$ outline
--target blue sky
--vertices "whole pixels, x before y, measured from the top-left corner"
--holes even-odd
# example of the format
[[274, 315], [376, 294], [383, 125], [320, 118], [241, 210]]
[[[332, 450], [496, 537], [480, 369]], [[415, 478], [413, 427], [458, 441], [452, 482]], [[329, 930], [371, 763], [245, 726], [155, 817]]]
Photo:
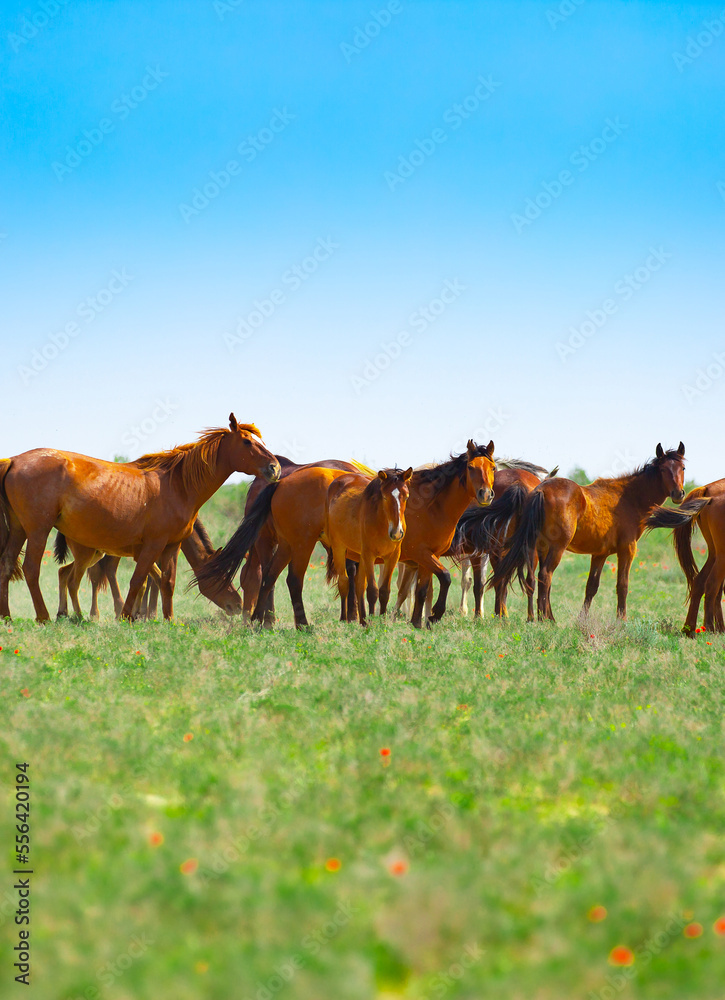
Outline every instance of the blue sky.
[[268, 446], [299, 461], [354, 456], [379, 465], [422, 463], [463, 447], [468, 437], [495, 438], [498, 454], [521, 455], [549, 467], [583, 465], [591, 474], [617, 472], [651, 456], [657, 443], [686, 442], [690, 474], [702, 482], [719, 478], [725, 371], [723, 252], [725, 248], [725, 9], [722, 5], [640, 2], [294, 2], [33, 1], [0, 7], [3, 92], [0, 231], [3, 455], [45, 445], [106, 457], [138, 454], [194, 439], [200, 428], [225, 422], [229, 411], [260, 426]]

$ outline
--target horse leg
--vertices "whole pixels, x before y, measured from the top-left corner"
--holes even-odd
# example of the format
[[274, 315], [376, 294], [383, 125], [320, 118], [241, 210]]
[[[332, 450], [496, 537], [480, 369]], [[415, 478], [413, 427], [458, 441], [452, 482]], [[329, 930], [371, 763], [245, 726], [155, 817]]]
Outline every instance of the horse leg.
[[[376, 602], [377, 603], [379, 592], [375, 577], [375, 565], [374, 558], [366, 552], [361, 554], [361, 569], [357, 572], [361, 572], [363, 565], [366, 578], [366, 593], [368, 604], [368, 613], [371, 618], [374, 615]], [[365, 618], [365, 610], [363, 609], [361, 613], [361, 625]], [[361, 588], [356, 587], [356, 591]]]
[[592, 555], [591, 560], [589, 573], [586, 585], [584, 603], [582, 609], [582, 616], [586, 619], [593, 599], [599, 588], [602, 570], [607, 558], [608, 553], [601, 555]]
[[484, 596], [483, 575], [489, 562], [489, 556], [485, 555], [472, 557], [471, 562], [473, 573], [474, 617], [482, 619], [484, 611]]
[[403, 606], [408, 599], [413, 582], [415, 572], [415, 568], [406, 564], [400, 564], [398, 576], [398, 591], [395, 610], [394, 611], [394, 618], [399, 615]]
[[637, 545], [635, 541], [617, 550], [618, 567], [617, 580], [617, 597], [618, 601], [617, 612], [617, 617], [625, 621], [627, 616], [626, 607], [629, 584], [629, 576], [631, 565], [637, 550]]
[[349, 617], [349, 595], [351, 587], [351, 583], [348, 571], [348, 566], [349, 560], [346, 560], [346, 549], [344, 545], [338, 545], [332, 547], [332, 556], [335, 573], [337, 577], [337, 583], [340, 602], [340, 621], [343, 622], [356, 620], [353, 618]]
[[280, 543], [274, 552], [269, 563], [264, 566], [261, 586], [259, 592], [258, 597], [251, 620], [252, 623], [257, 622], [263, 623], [266, 628], [272, 628], [274, 623], [270, 620], [266, 611], [269, 596], [273, 589], [280, 574], [289, 563], [292, 555], [291, 549], [287, 543]]
[[357, 621], [358, 608], [355, 583], [358, 567], [357, 562], [351, 559], [346, 559], [345, 566], [349, 583], [347, 603], [347, 621]]
[[[173, 597], [177, 570], [178, 556], [180, 545], [176, 544], [167, 546], [159, 560], [160, 576], [157, 587], [161, 594], [163, 616], [166, 621], [173, 619]], [[152, 567], [150, 574], [152, 580], [155, 580], [155, 567]]]
[[537, 610], [539, 620], [548, 620], [555, 622], [550, 599], [552, 576], [560, 561], [565, 550], [564, 547], [556, 548], [550, 547], [544, 557], [539, 559], [538, 593]]
[[91, 583], [92, 591], [90, 615], [91, 620], [99, 620], [98, 594], [105, 577], [104, 565], [103, 564], [105, 559], [110, 558], [105, 556], [87, 570], [88, 576]]
[[422, 628], [422, 617], [426, 598], [431, 579], [431, 570], [418, 568], [413, 611], [411, 623], [415, 628]]
[[74, 563], [70, 563], [60, 567], [58, 571], [59, 599], [59, 605], [57, 615], [57, 619], [68, 617], [68, 585], [69, 577], [72, 575]]
[[432, 611], [433, 599], [433, 582], [432, 577], [426, 595], [425, 606], [425, 610], [424, 612], [426, 620], [430, 619]]
[[28, 536], [25, 557], [23, 563], [23, 573], [32, 598], [36, 615], [36, 621], [43, 624], [51, 620], [42, 594], [39, 582], [40, 569], [47, 542], [49, 532], [41, 529]]
[[[527, 619], [530, 623], [534, 621], [534, 604], [535, 582], [535, 573], [539, 555], [535, 554], [528, 567], [526, 578], [527, 608]], [[502, 602], [504, 616], [507, 616], [506, 605], [506, 591], [503, 587]]]
[[243, 620], [245, 624], [249, 622], [253, 613], [258, 597], [262, 582], [262, 563], [256, 543], [250, 551], [242, 568], [240, 578], [240, 585], [243, 596]]
[[302, 597], [304, 579], [316, 541], [311, 545], [297, 550], [291, 558], [287, 577], [287, 582], [293, 609], [296, 629], [301, 629], [309, 626]]
[[465, 558], [461, 560], [461, 589], [460, 612], [463, 616], [467, 616], [467, 598], [468, 592], [471, 586], [471, 569], [473, 562], [473, 558]]
[[157, 544], [147, 544], [139, 553], [131, 579], [128, 592], [122, 609], [121, 618], [133, 621], [137, 615], [137, 600], [142, 593], [142, 589], [152, 568], [159, 558], [161, 558], [165, 550]]
[[[358, 619], [361, 626], [367, 626], [366, 611], [364, 597], [366, 586], [368, 586], [368, 596], [370, 593], [370, 580], [367, 574], [372, 573], [372, 586], [375, 587], [374, 574], [374, 562], [368, 559], [365, 553], [361, 553], [361, 558], [357, 570], [355, 581], [355, 586], [356, 598], [358, 606]], [[372, 615], [374, 607], [374, 601], [370, 608], [370, 614]]]
[[0, 618], [10, 618], [9, 601], [9, 581], [17, 575], [17, 561], [27, 536], [20, 523], [10, 510], [9, 514], [10, 528], [4, 551], [0, 554]]
[[428, 621], [432, 623], [440, 620], [445, 612], [447, 599], [447, 595], [451, 582], [451, 578], [450, 574], [436, 556], [431, 554], [431, 561], [433, 570], [439, 582], [439, 592], [438, 597], [432, 609], [432, 614], [428, 616]]
[[396, 565], [398, 562], [400, 549], [399, 548], [384, 560], [381, 572], [379, 586], [380, 615], [382, 616], [386, 614], [388, 604], [390, 596], [392, 576]]

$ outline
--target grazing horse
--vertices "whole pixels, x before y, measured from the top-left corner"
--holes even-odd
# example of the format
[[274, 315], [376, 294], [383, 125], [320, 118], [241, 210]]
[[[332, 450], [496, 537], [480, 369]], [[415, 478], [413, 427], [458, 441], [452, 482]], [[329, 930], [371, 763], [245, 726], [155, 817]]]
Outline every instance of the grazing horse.
[[[268, 601], [279, 574], [289, 565], [287, 580], [297, 628], [308, 625], [302, 598], [303, 579], [314, 547], [323, 533], [325, 507], [329, 485], [350, 470], [306, 466], [292, 471], [278, 482], [261, 490], [248, 508], [241, 524], [226, 546], [202, 568], [197, 578], [230, 581], [244, 558], [265, 531], [276, 544], [272, 556], [263, 566], [263, 577], [252, 619], [271, 627], [273, 620], [268, 611]], [[406, 514], [406, 533], [401, 551], [401, 560], [418, 565], [425, 578], [425, 590], [434, 571], [447, 592], [451, 578], [437, 556], [449, 547], [459, 517], [472, 498], [484, 506], [493, 500], [493, 441], [485, 449], [469, 442], [468, 451], [435, 468], [414, 472], [410, 481], [410, 494]], [[417, 628], [421, 625], [422, 605], [417, 614]]]
[[238, 423], [231, 413], [228, 428], [209, 429], [199, 441], [136, 460], [133, 464], [115, 463], [51, 449], [37, 449], [0, 462], [0, 617], [9, 616], [8, 583], [19, 571], [19, 554], [27, 538], [23, 570], [39, 623], [50, 620], [39, 584], [40, 566], [50, 530], [54, 527], [76, 544], [75, 558], [89, 565], [97, 550], [116, 556], [131, 556], [137, 561], [121, 616], [131, 619], [137, 595], [156, 562], [160, 569], [164, 617], [172, 618], [176, 560], [181, 542], [191, 534], [198, 511], [234, 471], [264, 476], [273, 483], [280, 475], [279, 463], [263, 444], [255, 426]]
[[507, 587], [515, 573], [524, 587], [524, 570], [532, 567], [535, 555], [539, 560], [537, 610], [539, 619], [555, 620], [551, 608], [550, 595], [552, 575], [566, 550], [592, 556], [582, 613], [586, 615], [599, 586], [601, 572], [608, 556], [616, 552], [618, 565], [617, 592], [617, 616], [625, 620], [630, 567], [649, 512], [654, 505], [660, 504], [669, 496], [674, 503], [680, 504], [684, 497], [684, 445], [680, 442], [678, 450], [665, 453], [658, 443], [655, 458], [630, 474], [596, 480], [588, 486], [580, 486], [571, 480], [560, 478], [544, 481], [529, 494], [516, 529], [493, 577], [493, 585]]
[[[676, 555], [686, 577], [690, 602], [682, 632], [691, 637], [696, 630], [700, 603], [705, 594], [704, 627], [706, 631], [725, 632], [722, 607], [720, 598], [725, 580], [725, 478], [701, 487], [697, 487], [688, 493], [678, 510], [656, 506], [647, 520], [647, 526], [673, 528], [673, 539]], [[696, 523], [702, 532], [708, 548], [707, 560], [699, 572], [692, 553], [691, 538]]]
[[[325, 523], [322, 541], [328, 547], [327, 576], [328, 584], [337, 579], [341, 603], [341, 621], [354, 621], [357, 617], [355, 606], [348, 614], [348, 595], [350, 583], [346, 566], [352, 559], [359, 564], [355, 580], [356, 601], [361, 626], [366, 624], [364, 595], [366, 588], [370, 616], [374, 614], [375, 605], [379, 594], [381, 615], [385, 614], [390, 594], [390, 582], [399, 558], [405, 530], [405, 509], [409, 495], [409, 481], [413, 472], [412, 467], [404, 471], [395, 468], [380, 470], [375, 478], [359, 474], [343, 475], [332, 482], [328, 490], [325, 512]], [[375, 580], [375, 563], [382, 560], [383, 566], [378, 590]]]
[[[269, 517], [248, 555], [241, 572], [240, 585], [243, 592], [243, 613], [245, 621], [249, 621], [256, 607], [262, 582], [263, 568], [272, 560], [277, 544], [272, 519]], [[278, 456], [282, 480], [294, 472], [304, 469], [314, 468], [333, 469], [350, 473], [361, 472], [365, 474], [374, 475], [373, 471], [359, 463], [336, 460], [323, 460], [313, 463], [297, 464], [283, 456]], [[257, 478], [250, 484], [245, 503], [245, 517], [250, 511], [252, 506], [266, 484], [263, 479]], [[274, 605], [274, 585], [267, 596], [265, 608], [261, 610], [268, 625], [272, 624], [275, 618]], [[320, 531], [324, 518], [324, 501], [320, 513]], [[354, 568], [350, 565], [348, 572], [354, 572]]]
[[[117, 571], [120, 558], [99, 553], [99, 560], [87, 568], [87, 574], [92, 586], [90, 620], [99, 619], [98, 592], [110, 586], [116, 618], [120, 618], [123, 602], [117, 580]], [[197, 518], [191, 535], [181, 543], [181, 549], [193, 570], [213, 555], [216, 551], [202, 522]], [[76, 616], [83, 617], [78, 598], [78, 587], [81, 579], [76, 577], [76, 564], [72, 562], [59, 568], [59, 604], [58, 617], [66, 617], [68, 613], [68, 595], [69, 591]], [[230, 616], [240, 614], [242, 609], [241, 596], [230, 584], [223, 588], [210, 583], [200, 592]], [[159, 591], [159, 571], [154, 567], [150, 575], [138, 611], [140, 617], [155, 618]], [[60, 564], [67, 558], [67, 547], [72, 548], [62, 534], [58, 533], [55, 544], [55, 557]]]

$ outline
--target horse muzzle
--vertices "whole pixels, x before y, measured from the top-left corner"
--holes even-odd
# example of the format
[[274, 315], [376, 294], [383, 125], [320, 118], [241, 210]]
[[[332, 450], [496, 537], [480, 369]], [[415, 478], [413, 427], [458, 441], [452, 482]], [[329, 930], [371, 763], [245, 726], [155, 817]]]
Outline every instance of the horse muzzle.
[[670, 498], [672, 502], [678, 505], [682, 503], [685, 496], [685, 490], [673, 490], [670, 494]]
[[477, 490], [476, 499], [479, 506], [489, 506], [494, 498], [494, 491], [489, 488], [484, 488]]
[[281, 477], [281, 466], [276, 462], [274, 463], [270, 463], [262, 473], [263, 477], [269, 483], [276, 483]]
[[405, 533], [402, 528], [389, 529], [389, 535], [392, 541], [399, 541], [403, 539]]

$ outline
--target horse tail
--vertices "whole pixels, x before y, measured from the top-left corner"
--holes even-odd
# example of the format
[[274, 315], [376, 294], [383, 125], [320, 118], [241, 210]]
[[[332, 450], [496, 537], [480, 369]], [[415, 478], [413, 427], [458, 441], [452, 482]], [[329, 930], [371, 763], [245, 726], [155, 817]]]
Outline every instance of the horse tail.
[[526, 497], [518, 524], [488, 585], [496, 587], [501, 584], [507, 589], [515, 573], [523, 589], [525, 570], [532, 566], [539, 536], [544, 525], [545, 511], [545, 495], [541, 489], [537, 488]]
[[[11, 467], [12, 459], [4, 459], [0, 461], [0, 557], [2, 557], [10, 536], [10, 506], [5, 491], [4, 482], [5, 478]], [[19, 554], [9, 577], [10, 581], [22, 579], [23, 574]]]
[[57, 530], [54, 548], [54, 556], [55, 560], [59, 565], [63, 565], [68, 561], [69, 553], [69, 549], [66, 537], [63, 533]]
[[274, 495], [279, 483], [275, 482], [265, 486], [254, 501], [232, 537], [223, 548], [219, 550], [200, 567], [195, 572], [197, 585], [214, 585], [220, 587], [230, 586], [233, 578], [244, 558], [253, 547], [270, 513]]
[[335, 569], [333, 551], [331, 547], [327, 551], [326, 581], [330, 585], [338, 579], [338, 575]]
[[552, 469], [545, 477], [546, 480], [552, 479], [557, 477], [559, 471], [559, 467], [558, 465]]
[[86, 574], [91, 583], [95, 585], [100, 592], [106, 592], [109, 586], [108, 569], [109, 561], [112, 557], [105, 555], [99, 561], [87, 569]]
[[497, 555], [505, 538], [505, 534], [512, 519], [521, 515], [529, 491], [519, 482], [514, 482], [486, 508], [468, 508], [459, 520], [451, 547], [454, 557], [459, 560], [470, 555], [478, 556], [493, 552]]
[[206, 553], [211, 555], [216, 551], [207, 530], [199, 518], [197, 518], [195, 522], [193, 531], [197, 535], [203, 546]]
[[698, 572], [698, 568], [693, 556], [691, 540], [694, 527], [701, 511], [710, 502], [711, 498], [703, 497], [705, 487], [698, 487], [690, 492], [684, 502], [677, 508], [655, 506], [646, 520], [647, 528], [663, 527], [673, 529], [673, 542], [676, 555], [686, 578], [689, 596], [690, 596], [693, 582]]

